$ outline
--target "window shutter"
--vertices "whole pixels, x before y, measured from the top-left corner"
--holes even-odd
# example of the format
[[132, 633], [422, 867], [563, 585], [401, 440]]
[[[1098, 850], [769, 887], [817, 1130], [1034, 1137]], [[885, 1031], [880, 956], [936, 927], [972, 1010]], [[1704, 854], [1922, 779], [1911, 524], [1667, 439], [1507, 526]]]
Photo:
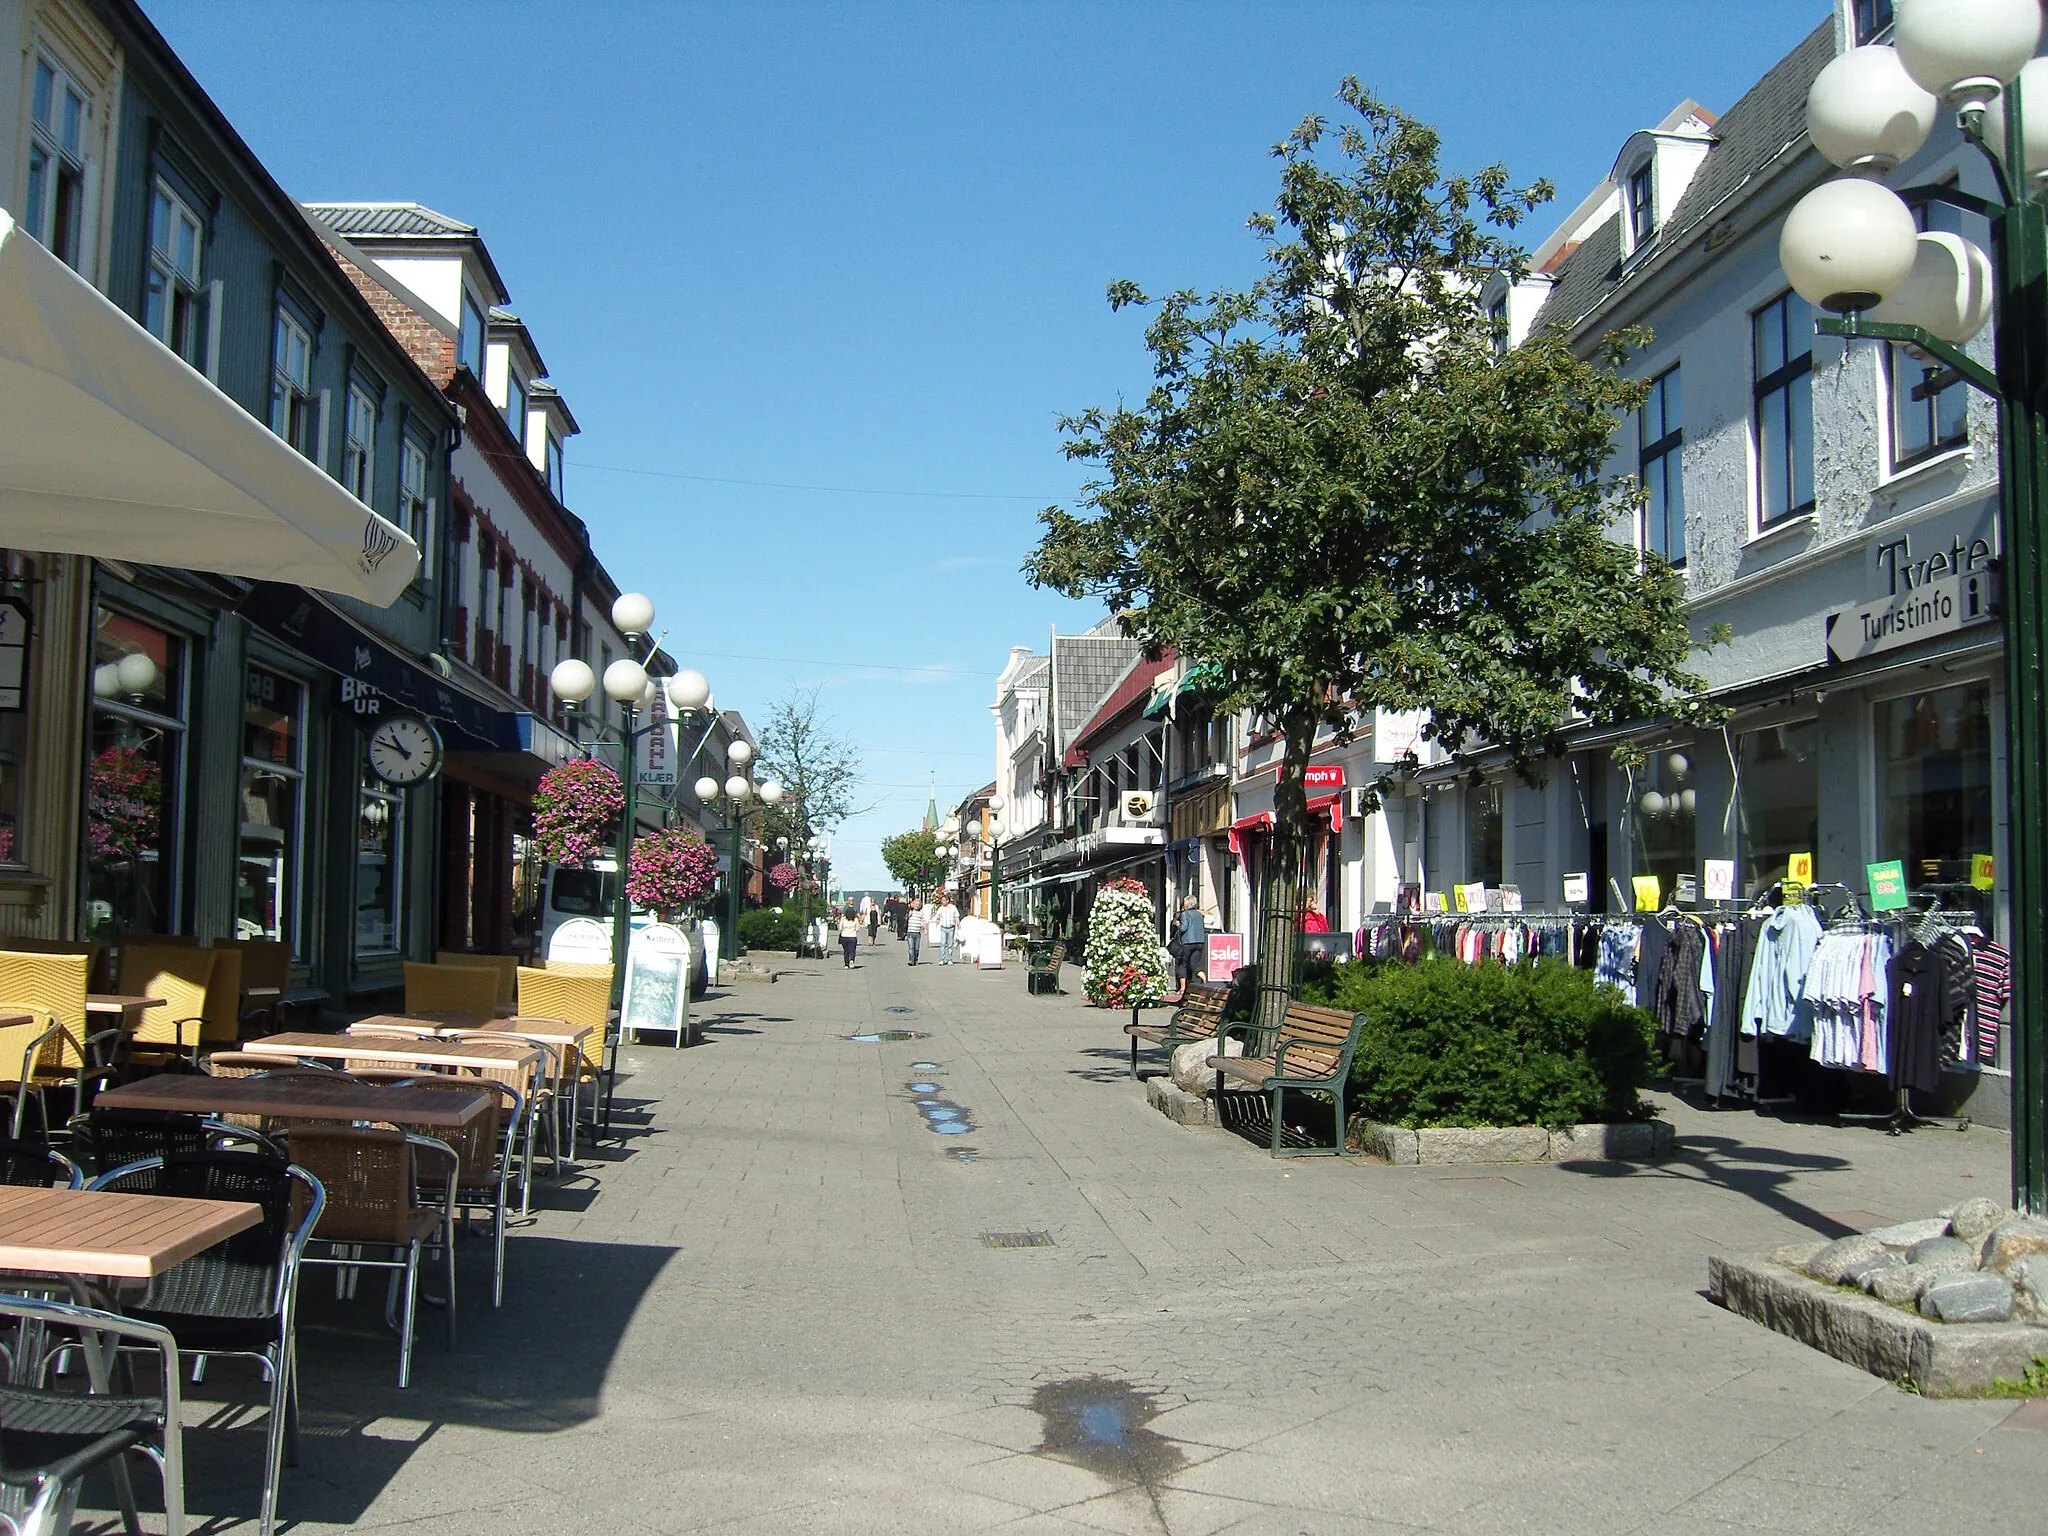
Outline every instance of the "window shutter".
[[325, 470], [329, 463], [329, 434], [332, 399], [332, 392], [328, 389], [321, 389], [318, 395], [318, 418], [314, 461]]
[[425, 499], [420, 528], [415, 531], [415, 537], [421, 546], [423, 553], [431, 547], [437, 514], [437, 498], [430, 496]]
[[215, 278], [207, 287], [206, 352], [204, 371], [207, 378], [218, 386], [223, 316], [223, 281]]

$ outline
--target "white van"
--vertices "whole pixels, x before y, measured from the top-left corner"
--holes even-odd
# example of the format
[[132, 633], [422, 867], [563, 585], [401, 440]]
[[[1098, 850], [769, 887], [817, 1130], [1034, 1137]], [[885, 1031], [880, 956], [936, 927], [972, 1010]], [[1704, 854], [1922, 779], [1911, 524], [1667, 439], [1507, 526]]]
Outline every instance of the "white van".
[[[543, 866], [538, 954], [546, 956], [556, 931], [566, 922], [580, 918], [594, 920], [610, 934], [618, 884], [616, 859], [595, 859], [590, 867], [572, 867], [555, 864]], [[708, 985], [704, 941], [695, 922], [683, 924], [693, 949], [694, 989], [699, 995]], [[636, 906], [631, 912], [630, 927], [636, 931], [657, 921], [654, 915]]]

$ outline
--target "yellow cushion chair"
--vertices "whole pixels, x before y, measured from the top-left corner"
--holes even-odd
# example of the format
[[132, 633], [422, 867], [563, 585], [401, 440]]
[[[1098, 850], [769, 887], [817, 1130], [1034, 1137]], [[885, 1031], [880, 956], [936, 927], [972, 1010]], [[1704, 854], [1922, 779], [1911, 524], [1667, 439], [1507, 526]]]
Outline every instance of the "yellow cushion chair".
[[517, 993], [516, 975], [519, 963], [517, 956], [484, 954], [464, 951], [436, 951], [436, 963], [445, 966], [465, 966], [490, 970], [499, 980], [498, 1006], [509, 1012], [516, 1007]]
[[482, 1024], [497, 1016], [500, 981], [495, 971], [470, 966], [426, 964], [408, 961], [404, 966], [405, 1010], [407, 1015], [460, 1014]]
[[84, 1110], [84, 1081], [88, 1065], [87, 996], [92, 958], [86, 954], [35, 953], [0, 950], [0, 1014], [28, 1014], [31, 1022], [0, 1027], [0, 1084], [12, 1084], [16, 1090], [11, 1135], [21, 1138], [30, 1091], [67, 1084], [74, 1089], [74, 1113]]
[[[123, 994], [161, 998], [164, 1005], [144, 1011], [130, 1041], [131, 1053], [142, 1057], [185, 1056], [196, 1066], [199, 1046], [210, 1017], [209, 1001], [221, 952], [177, 943], [132, 943], [122, 948], [119, 989]], [[239, 966], [227, 992], [231, 1007], [238, 1002]]]
[[615, 1079], [617, 1036], [608, 1026], [613, 973], [610, 965], [579, 965], [570, 970], [556, 964], [546, 969], [518, 968], [518, 1017], [560, 1020], [585, 1029], [580, 1052], [564, 1052], [563, 1075], [570, 1089], [570, 1157], [573, 1162], [581, 1085], [587, 1081], [593, 1088], [593, 1136], [609, 1122], [611, 1088]]

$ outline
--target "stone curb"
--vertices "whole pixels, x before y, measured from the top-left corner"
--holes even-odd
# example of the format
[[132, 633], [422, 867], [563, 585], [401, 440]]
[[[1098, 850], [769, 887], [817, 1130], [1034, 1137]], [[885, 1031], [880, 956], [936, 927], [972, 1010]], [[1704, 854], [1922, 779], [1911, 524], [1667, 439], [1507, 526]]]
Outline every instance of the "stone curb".
[[1148, 1103], [1170, 1119], [1182, 1125], [1215, 1126], [1218, 1122], [1213, 1103], [1208, 1096], [1187, 1093], [1172, 1082], [1171, 1077], [1155, 1076], [1144, 1079], [1144, 1084]]
[[1614, 1124], [1584, 1124], [1552, 1130], [1536, 1127], [1411, 1129], [1368, 1122], [1358, 1123], [1359, 1138], [1366, 1151], [1399, 1166], [1531, 1162], [1632, 1161], [1660, 1159], [1671, 1155], [1676, 1141], [1672, 1126], [1660, 1120]]
[[1822, 1283], [1775, 1262], [1775, 1256], [1708, 1257], [1708, 1298], [1727, 1309], [1888, 1381], [1908, 1383], [1928, 1397], [1953, 1396], [1987, 1389], [1997, 1380], [2020, 1380], [2038, 1355], [2048, 1354], [2048, 1328], [2030, 1324], [1938, 1324], [1872, 1298]]

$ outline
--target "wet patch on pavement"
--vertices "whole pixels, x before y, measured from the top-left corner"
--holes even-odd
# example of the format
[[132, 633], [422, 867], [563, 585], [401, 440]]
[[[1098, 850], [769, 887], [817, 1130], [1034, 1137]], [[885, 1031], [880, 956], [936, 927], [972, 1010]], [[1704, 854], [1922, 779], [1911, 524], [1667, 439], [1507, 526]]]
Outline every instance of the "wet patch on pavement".
[[855, 1043], [891, 1043], [904, 1042], [929, 1038], [925, 1032], [893, 1029], [852, 1034], [842, 1038]]
[[894, 1014], [908, 1014], [916, 1011], [912, 1006], [900, 1004], [886, 1006], [884, 1011]]
[[1091, 1376], [1049, 1382], [1039, 1387], [1029, 1405], [1043, 1420], [1043, 1440], [1037, 1452], [1089, 1469], [1117, 1486], [1141, 1485], [1152, 1497], [1155, 1514], [1166, 1528], [1157, 1490], [1187, 1463], [1175, 1442], [1145, 1426], [1162, 1412], [1156, 1392], [1143, 1391], [1127, 1381]]
[[905, 1085], [930, 1132], [944, 1136], [965, 1135], [977, 1128], [963, 1108], [939, 1096], [939, 1085], [928, 1082], [914, 1082]]

